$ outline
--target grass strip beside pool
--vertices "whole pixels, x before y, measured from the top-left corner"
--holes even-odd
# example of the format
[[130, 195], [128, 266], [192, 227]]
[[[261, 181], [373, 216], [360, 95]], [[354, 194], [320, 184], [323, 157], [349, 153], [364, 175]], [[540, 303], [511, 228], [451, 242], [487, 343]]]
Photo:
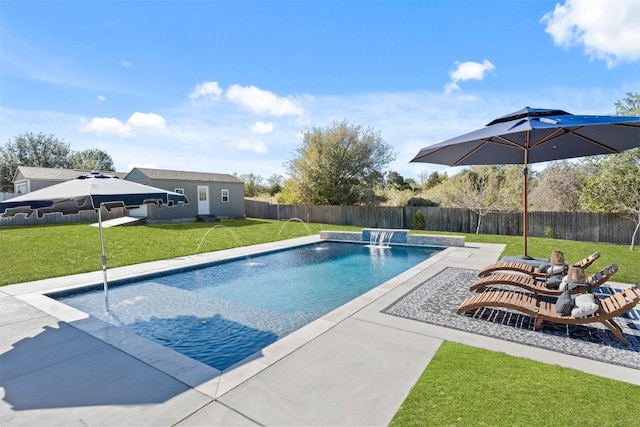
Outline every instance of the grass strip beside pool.
[[638, 425], [637, 396], [640, 395], [640, 387], [578, 371], [450, 342], [444, 342], [392, 420], [391, 426], [619, 426]]

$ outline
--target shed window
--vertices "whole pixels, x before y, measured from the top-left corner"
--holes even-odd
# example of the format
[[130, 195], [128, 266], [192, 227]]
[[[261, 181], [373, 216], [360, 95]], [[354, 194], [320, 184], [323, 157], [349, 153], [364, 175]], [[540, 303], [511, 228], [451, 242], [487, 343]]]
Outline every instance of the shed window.
[[227, 189], [222, 189], [221, 192], [221, 201], [224, 202], [229, 202], [229, 190]]

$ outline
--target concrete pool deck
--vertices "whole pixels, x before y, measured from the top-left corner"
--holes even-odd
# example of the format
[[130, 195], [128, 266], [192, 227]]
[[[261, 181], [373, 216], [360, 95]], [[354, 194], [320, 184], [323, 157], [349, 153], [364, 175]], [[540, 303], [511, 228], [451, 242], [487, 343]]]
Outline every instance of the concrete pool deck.
[[[154, 343], [109, 325], [41, 294], [102, 282], [102, 272], [96, 272], [0, 287], [0, 426], [58, 425], [142, 425], [165, 426], [228, 425], [387, 425], [443, 341], [448, 340], [579, 370], [640, 385], [640, 371], [388, 315], [380, 312], [407, 292], [447, 267], [479, 269], [498, 259], [504, 245], [469, 244], [448, 248], [402, 274], [275, 343], [252, 357], [222, 372]], [[114, 280], [273, 249], [319, 240], [318, 235], [299, 239], [110, 269], [109, 279]]]

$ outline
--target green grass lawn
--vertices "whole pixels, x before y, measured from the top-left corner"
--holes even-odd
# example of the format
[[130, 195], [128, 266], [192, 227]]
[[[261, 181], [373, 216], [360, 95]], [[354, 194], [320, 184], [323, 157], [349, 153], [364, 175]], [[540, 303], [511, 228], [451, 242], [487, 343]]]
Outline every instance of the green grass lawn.
[[[453, 343], [444, 343], [394, 418], [392, 424], [398, 426], [452, 425], [519, 426], [625, 426], [637, 424], [640, 387], [572, 370]], [[105, 247], [109, 268], [194, 254], [200, 244], [199, 252], [213, 251], [315, 234], [322, 230], [360, 231], [363, 227], [357, 227], [249, 219], [223, 221], [219, 224], [203, 223], [108, 228], [104, 230]], [[98, 229], [84, 224], [27, 227], [0, 227], [0, 285], [16, 283], [97, 270], [101, 269]], [[596, 251], [603, 255], [587, 272], [596, 271], [611, 263], [617, 263], [621, 269], [614, 277], [617, 282], [634, 283], [640, 281], [640, 251], [630, 252], [629, 246], [537, 238], [529, 238], [529, 255], [546, 258], [555, 249], [563, 250], [567, 262], [576, 261]], [[506, 245], [503, 255], [522, 255], [522, 238], [517, 236], [500, 236], [464, 234], [467, 242], [501, 243]], [[461, 234], [423, 232], [434, 234]]]
[[638, 398], [640, 394], [640, 387], [633, 385], [561, 367], [449, 342], [444, 342], [392, 420], [391, 426], [591, 426], [625, 426], [638, 425]]
[[[341, 230], [360, 230], [360, 228], [264, 220], [248, 219], [244, 220], [229, 220], [218, 223], [203, 223], [199, 222], [167, 225], [116, 227], [104, 229], [104, 243], [109, 268], [194, 254], [213, 251], [274, 241], [315, 234], [324, 229]], [[83, 224], [62, 224], [56, 225], [17, 227], [0, 227], [0, 286], [10, 284], [99, 270], [101, 269], [99, 237], [98, 228]]]
[[[244, 220], [229, 220], [218, 223], [191, 223], [167, 225], [104, 228], [105, 250], [109, 268], [194, 254], [197, 248], [200, 253], [315, 234], [322, 230], [337, 230], [360, 231], [362, 227], [321, 224], [248, 219]], [[61, 224], [55, 225], [20, 227], [0, 227], [0, 286], [10, 284], [99, 270], [101, 266], [98, 228], [82, 224]], [[627, 245], [619, 245], [538, 238], [529, 238], [529, 256], [548, 257], [552, 251], [558, 249], [563, 251], [568, 262], [576, 261], [596, 251], [601, 252], [602, 256], [586, 273], [595, 272], [612, 263], [618, 263], [620, 270], [613, 279], [626, 283], [640, 282], [640, 251], [631, 252]], [[522, 254], [522, 238], [518, 236], [505, 236], [425, 232], [423, 233], [464, 235], [467, 242], [506, 243], [504, 255]]]

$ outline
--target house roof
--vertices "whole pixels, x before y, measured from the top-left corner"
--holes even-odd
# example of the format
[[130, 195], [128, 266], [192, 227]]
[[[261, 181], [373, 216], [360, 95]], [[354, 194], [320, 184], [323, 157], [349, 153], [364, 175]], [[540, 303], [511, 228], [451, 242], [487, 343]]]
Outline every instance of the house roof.
[[[73, 169], [51, 168], [40, 167], [18, 166], [14, 178], [14, 182], [18, 180], [18, 178], [25, 179], [60, 181], [70, 180], [76, 178], [81, 175], [91, 172], [90, 170]], [[117, 172], [103, 172], [106, 174], [116, 176], [121, 179], [125, 177], [127, 173]]]
[[176, 180], [185, 181], [223, 182], [236, 183], [244, 183], [234, 176], [229, 174], [225, 174], [201, 172], [180, 171], [148, 168], [135, 168], [131, 171], [136, 170], [148, 177], [150, 179]]

